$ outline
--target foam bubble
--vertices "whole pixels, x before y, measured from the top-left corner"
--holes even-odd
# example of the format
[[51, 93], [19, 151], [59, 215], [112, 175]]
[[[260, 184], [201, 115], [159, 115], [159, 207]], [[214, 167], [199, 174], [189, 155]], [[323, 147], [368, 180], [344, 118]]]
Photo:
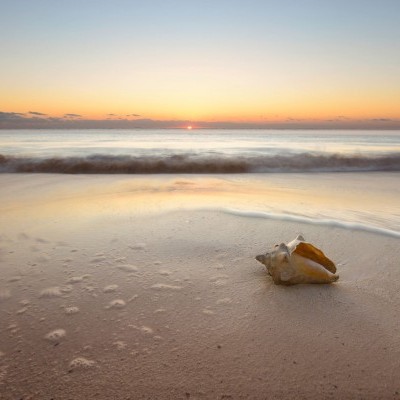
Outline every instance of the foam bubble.
[[224, 286], [228, 283], [226, 282], [228, 281], [221, 279], [216, 281], [215, 280], [214, 285], [219, 287]]
[[181, 290], [182, 288], [182, 286], [171, 285], [167, 284], [159, 283], [151, 286], [152, 289], [159, 290]]
[[167, 276], [171, 275], [173, 273], [169, 270], [164, 269], [160, 270], [158, 272], [160, 275]]
[[220, 280], [229, 278], [229, 276], [225, 274], [219, 274], [215, 276], [210, 278], [210, 281], [213, 282]]
[[25, 313], [28, 309], [28, 307], [24, 307], [20, 309], [15, 313], [19, 315]]
[[90, 368], [95, 366], [96, 362], [92, 360], [87, 359], [83, 357], [77, 357], [70, 362], [69, 367], [73, 369], [85, 369]]
[[115, 299], [110, 302], [108, 307], [107, 308], [117, 309], [121, 309], [125, 307], [126, 306], [126, 302], [124, 300], [120, 299]]
[[11, 331], [12, 333], [16, 333], [18, 330], [18, 325], [14, 323], [10, 324], [7, 328], [7, 330]]
[[119, 350], [122, 350], [126, 348], [127, 346], [127, 344], [125, 342], [121, 341], [117, 341], [112, 344]]
[[63, 339], [66, 335], [66, 331], [63, 329], [57, 329], [50, 332], [46, 335], [45, 334], [45, 339], [51, 342], [58, 342]]
[[151, 327], [145, 326], [141, 326], [140, 329], [141, 332], [145, 334], [149, 334], [150, 335], [154, 333], [153, 329]]
[[66, 285], [61, 287], [61, 292], [64, 293], [70, 293], [73, 289], [74, 288], [70, 285]]
[[72, 284], [79, 283], [83, 281], [85, 277], [86, 276], [74, 276], [76, 277], [72, 277], [68, 279], [67, 283]]
[[136, 293], [135, 295], [131, 296], [128, 300], [127, 302], [129, 303], [133, 301], [139, 297]]
[[210, 281], [216, 286], [221, 287], [219, 286], [224, 286], [227, 284], [227, 280], [228, 276], [223, 274], [221, 274], [211, 278]]
[[224, 298], [218, 299], [216, 303], [220, 305], [220, 304], [225, 305], [230, 304], [232, 303], [232, 299], [228, 297], [226, 298]]
[[121, 265], [117, 267], [119, 269], [125, 272], [137, 272], [138, 270], [138, 268], [137, 267], [133, 265], [125, 264], [126, 265]]
[[72, 307], [68, 307], [64, 308], [65, 314], [70, 315], [71, 315], [75, 314], [79, 312], [79, 308], [75, 306], [70, 306]]
[[119, 286], [116, 284], [113, 284], [106, 286], [103, 288], [103, 290], [104, 293], [108, 293], [115, 292], [118, 288]]
[[40, 293], [40, 297], [43, 298], [50, 298], [61, 297], [63, 294], [68, 292], [69, 291], [70, 291], [68, 287], [63, 287], [54, 286], [56, 287], [51, 287], [43, 289]]

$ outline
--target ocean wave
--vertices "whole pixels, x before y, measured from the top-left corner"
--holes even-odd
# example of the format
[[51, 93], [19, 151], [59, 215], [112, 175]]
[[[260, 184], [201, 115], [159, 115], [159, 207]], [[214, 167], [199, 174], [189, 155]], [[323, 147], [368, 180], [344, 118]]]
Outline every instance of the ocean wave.
[[54, 173], [77, 174], [169, 174], [176, 173], [199, 174], [252, 173], [305, 172], [348, 172], [371, 171], [400, 171], [400, 153], [377, 157], [356, 155], [320, 154], [302, 153], [302, 154], [255, 156], [227, 156], [223, 154], [206, 155], [196, 154], [182, 154], [163, 156], [96, 155], [77, 157], [50, 157], [46, 158], [0, 155], [0, 173]]
[[335, 227], [344, 229], [362, 231], [396, 238], [400, 238], [400, 232], [390, 229], [372, 225], [365, 223], [323, 218], [313, 218], [305, 216], [287, 214], [283, 214], [260, 211], [250, 211], [226, 208], [215, 208], [212, 210], [220, 211], [227, 214], [248, 218], [259, 218], [282, 221], [295, 222], [318, 226], [324, 226]]

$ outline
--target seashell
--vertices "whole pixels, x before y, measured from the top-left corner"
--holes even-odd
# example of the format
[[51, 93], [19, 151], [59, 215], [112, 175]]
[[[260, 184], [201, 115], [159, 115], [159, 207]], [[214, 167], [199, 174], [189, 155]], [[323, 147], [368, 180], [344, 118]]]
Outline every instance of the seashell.
[[336, 281], [340, 278], [336, 273], [336, 266], [322, 251], [306, 241], [300, 234], [297, 238], [287, 244], [283, 243], [276, 245], [272, 251], [261, 255], [256, 256], [256, 260], [265, 265], [275, 284], [291, 285], [303, 283], [331, 283]]

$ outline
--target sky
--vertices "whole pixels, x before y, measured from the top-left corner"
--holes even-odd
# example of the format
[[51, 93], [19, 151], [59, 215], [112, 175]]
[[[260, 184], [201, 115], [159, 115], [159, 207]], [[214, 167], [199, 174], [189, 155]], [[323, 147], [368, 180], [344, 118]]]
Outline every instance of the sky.
[[112, 0], [0, 0], [0, 128], [61, 127], [95, 128], [104, 127], [193, 127], [374, 128], [400, 128], [400, 0]]

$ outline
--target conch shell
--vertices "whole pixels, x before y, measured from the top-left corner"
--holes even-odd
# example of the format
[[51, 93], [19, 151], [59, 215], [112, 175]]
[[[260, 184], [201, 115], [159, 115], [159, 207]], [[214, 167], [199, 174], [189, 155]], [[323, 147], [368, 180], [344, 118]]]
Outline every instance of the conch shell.
[[266, 266], [268, 272], [272, 277], [275, 284], [291, 285], [303, 283], [331, 283], [337, 281], [339, 277], [336, 273], [336, 266], [330, 259], [325, 256], [323, 252], [305, 240], [300, 234], [296, 239], [287, 244], [283, 243], [275, 246], [274, 250], [268, 253], [256, 256], [256, 260], [260, 262]]

